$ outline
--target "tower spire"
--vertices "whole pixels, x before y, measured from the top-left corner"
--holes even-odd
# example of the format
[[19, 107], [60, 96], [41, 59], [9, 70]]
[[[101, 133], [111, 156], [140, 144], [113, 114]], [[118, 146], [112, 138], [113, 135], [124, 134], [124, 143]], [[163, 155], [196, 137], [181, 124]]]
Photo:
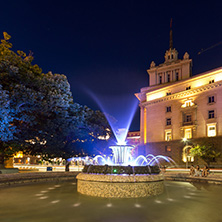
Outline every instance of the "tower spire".
[[173, 49], [173, 39], [172, 26], [172, 19], [171, 17], [170, 24], [170, 36], [169, 45], [169, 49]]

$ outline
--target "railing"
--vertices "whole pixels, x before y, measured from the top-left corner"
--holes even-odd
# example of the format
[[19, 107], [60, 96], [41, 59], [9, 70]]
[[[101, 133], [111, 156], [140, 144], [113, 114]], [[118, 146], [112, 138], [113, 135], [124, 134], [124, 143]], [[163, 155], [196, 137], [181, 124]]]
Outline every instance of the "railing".
[[192, 121], [184, 122], [186, 121], [182, 122], [181, 121], [181, 126], [183, 126], [196, 125], [197, 123], [197, 121]]

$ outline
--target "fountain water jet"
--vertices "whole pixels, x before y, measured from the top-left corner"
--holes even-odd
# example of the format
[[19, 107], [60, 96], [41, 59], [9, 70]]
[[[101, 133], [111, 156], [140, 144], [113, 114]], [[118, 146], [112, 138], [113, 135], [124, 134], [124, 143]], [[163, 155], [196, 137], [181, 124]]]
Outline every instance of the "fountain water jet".
[[105, 158], [101, 155], [97, 155], [93, 160], [100, 165], [85, 165], [82, 173], [77, 176], [78, 181], [77, 186], [77, 191], [83, 194], [93, 196], [109, 198], [131, 198], [144, 197], [153, 195], [157, 195], [162, 193], [164, 189], [163, 179], [163, 175], [160, 174], [160, 170], [158, 166], [160, 158], [169, 161], [166, 157], [160, 155], [155, 157], [155, 156], [150, 154], [146, 156], [141, 155], [134, 159], [130, 153], [134, 146], [126, 145], [114, 145], [109, 147], [113, 152], [113, 158]]
[[85, 165], [83, 172], [78, 175], [77, 191], [80, 193], [92, 196], [111, 198], [135, 198], [161, 194], [164, 188], [163, 177], [160, 173], [159, 164], [159, 160], [162, 159], [169, 161], [165, 156], [154, 156], [150, 154], [146, 157], [141, 155], [134, 159], [131, 154], [131, 150], [135, 147], [133, 146], [127, 145], [125, 141], [129, 127], [136, 109], [137, 103], [131, 105], [132, 109], [123, 109], [126, 110], [130, 110], [130, 115], [123, 128], [118, 128], [114, 127], [109, 115], [106, 114], [106, 111], [96, 97], [91, 93], [104, 113], [112, 129], [117, 141], [117, 145], [113, 145], [109, 147], [113, 153], [113, 158], [106, 158], [101, 155], [96, 156], [93, 160], [100, 165]]

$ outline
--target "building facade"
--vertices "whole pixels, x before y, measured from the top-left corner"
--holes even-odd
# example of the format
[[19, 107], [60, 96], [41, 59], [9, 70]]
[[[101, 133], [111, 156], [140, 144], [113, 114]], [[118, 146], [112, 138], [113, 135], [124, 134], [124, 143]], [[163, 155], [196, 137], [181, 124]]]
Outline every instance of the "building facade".
[[126, 140], [127, 144], [135, 146], [138, 146], [140, 143], [140, 131], [129, 131], [127, 135], [127, 136]]
[[182, 59], [178, 59], [178, 52], [171, 44], [169, 49], [165, 54], [165, 62], [157, 66], [153, 61], [147, 71], [149, 75], [149, 86], [141, 89], [139, 93], [135, 94], [140, 102], [140, 142], [146, 147], [146, 153], [160, 154], [168, 156], [175, 160], [178, 165], [197, 163], [202, 163], [188, 153], [193, 141], [197, 142], [205, 138], [213, 137], [222, 143], [222, 67], [198, 75], [192, 76], [192, 61], [186, 51]]

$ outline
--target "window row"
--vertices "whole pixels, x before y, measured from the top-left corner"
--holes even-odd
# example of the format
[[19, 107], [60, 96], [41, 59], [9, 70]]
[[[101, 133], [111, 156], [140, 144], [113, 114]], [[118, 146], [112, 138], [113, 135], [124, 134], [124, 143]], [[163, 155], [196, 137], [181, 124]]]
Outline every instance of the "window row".
[[[191, 86], [188, 86], [184, 89], [189, 90], [191, 89]], [[214, 80], [210, 80], [209, 83], [210, 84], [214, 83]]]
[[[194, 105], [194, 104], [191, 99], [187, 100], [186, 100], [182, 106], [183, 107], [189, 107]], [[208, 104], [212, 104], [216, 102], [215, 100], [215, 96], [209, 96], [208, 99]], [[171, 106], [166, 106], [166, 112], [172, 112]], [[169, 94], [168, 92], [167, 95]]]
[[[183, 123], [192, 123], [192, 115], [190, 114], [185, 114], [183, 118]], [[215, 112], [215, 110], [209, 110], [208, 113], [208, 119], [214, 119], [216, 117]], [[172, 125], [172, 121], [171, 118], [166, 118], [166, 126], [168, 126]], [[168, 106], [168, 110], [170, 110], [170, 111], [166, 111], [168, 112], [172, 112], [171, 111], [171, 106], [170, 109]]]
[[[213, 137], [217, 135], [216, 130], [216, 123], [209, 123], [211, 124], [207, 124], [207, 136], [209, 137]], [[183, 138], [190, 139], [193, 137], [192, 132], [192, 128], [186, 128], [185, 127], [184, 132]], [[172, 129], [166, 129], [165, 132], [165, 141], [169, 141], [172, 140]]]
[[[159, 73], [158, 76], [158, 83], [161, 84], [165, 82], [176, 81], [180, 80], [179, 79], [179, 69], [175, 69], [177, 70], [174, 70], [174, 74], [173, 76], [173, 71], [168, 71], [165, 73]], [[165, 76], [165, 80], [164, 82], [164, 78]]]
[[[169, 129], [165, 130], [165, 141], [169, 141], [172, 140], [172, 129]], [[184, 129], [184, 138], [188, 139], [192, 138], [192, 129], [190, 128], [186, 128], [188, 129]]]

